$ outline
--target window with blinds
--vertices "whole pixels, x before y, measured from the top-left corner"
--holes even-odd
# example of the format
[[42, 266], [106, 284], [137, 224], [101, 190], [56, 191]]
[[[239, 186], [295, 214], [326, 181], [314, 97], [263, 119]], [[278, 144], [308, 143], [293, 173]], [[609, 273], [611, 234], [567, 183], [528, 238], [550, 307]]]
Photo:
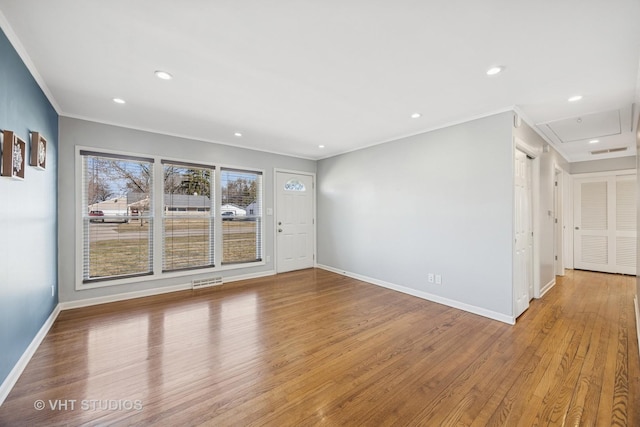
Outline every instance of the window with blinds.
[[221, 193], [220, 210], [222, 221], [222, 246], [223, 250], [222, 259], [222, 264], [229, 264], [262, 261], [262, 172], [221, 168]]
[[211, 190], [214, 186], [214, 167], [183, 163], [163, 161], [164, 181], [163, 219], [163, 271], [172, 271], [199, 268], [214, 267], [214, 198]]
[[83, 282], [87, 282], [152, 274], [153, 270], [153, 194], [152, 189], [153, 159], [142, 158], [87, 151], [81, 151], [83, 177], [82, 182], [83, 264]]

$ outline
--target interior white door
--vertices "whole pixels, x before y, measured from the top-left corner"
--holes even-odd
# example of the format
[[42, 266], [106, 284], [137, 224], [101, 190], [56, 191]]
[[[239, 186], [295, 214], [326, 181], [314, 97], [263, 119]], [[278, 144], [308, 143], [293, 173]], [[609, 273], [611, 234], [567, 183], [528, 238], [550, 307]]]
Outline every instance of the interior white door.
[[635, 175], [616, 176], [616, 218], [615, 241], [616, 246], [615, 251], [616, 269], [618, 273], [636, 275], [637, 267], [637, 224], [636, 220], [637, 216], [637, 191], [636, 193], [637, 180]]
[[533, 245], [532, 230], [532, 203], [531, 180], [531, 170], [530, 161], [525, 153], [515, 150], [515, 181], [514, 240], [514, 314], [516, 318], [529, 307], [529, 302], [533, 293], [532, 249]]
[[612, 175], [589, 178], [576, 179], [574, 186], [574, 268], [595, 271], [636, 275], [636, 175]]
[[277, 199], [276, 206], [277, 262], [276, 268], [278, 272], [284, 272], [314, 267], [314, 250], [315, 246], [314, 235], [314, 189], [313, 176], [309, 175], [280, 172], [276, 172], [276, 195]]

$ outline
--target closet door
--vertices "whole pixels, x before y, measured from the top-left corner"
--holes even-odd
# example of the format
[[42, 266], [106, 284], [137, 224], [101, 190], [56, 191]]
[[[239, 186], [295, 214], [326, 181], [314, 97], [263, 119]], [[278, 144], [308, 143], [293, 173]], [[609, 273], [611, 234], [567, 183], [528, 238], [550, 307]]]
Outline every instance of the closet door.
[[589, 177], [574, 180], [574, 268], [579, 269], [612, 273], [636, 274], [636, 175]]
[[627, 175], [616, 177], [616, 206], [615, 249], [616, 269], [618, 273], [636, 275], [637, 228], [636, 216], [637, 214], [636, 202], [636, 176]]

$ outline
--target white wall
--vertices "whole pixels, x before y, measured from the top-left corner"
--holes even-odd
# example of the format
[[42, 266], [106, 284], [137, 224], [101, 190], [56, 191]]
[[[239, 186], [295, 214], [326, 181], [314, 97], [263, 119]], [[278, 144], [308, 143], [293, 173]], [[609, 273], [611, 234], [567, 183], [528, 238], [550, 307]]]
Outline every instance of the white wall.
[[[412, 289], [509, 317], [512, 312], [513, 155], [513, 113], [504, 113], [319, 161], [318, 168], [318, 264]], [[442, 285], [426, 282], [428, 272], [442, 275]]]
[[113, 126], [64, 117], [60, 117], [59, 146], [58, 204], [59, 220], [58, 224], [59, 240], [59, 302], [67, 302], [159, 288], [188, 283], [195, 278], [217, 276], [227, 277], [248, 274], [257, 274], [274, 271], [274, 239], [273, 220], [271, 216], [264, 215], [265, 235], [265, 249], [264, 258], [270, 257], [271, 261], [265, 265], [224, 271], [213, 273], [200, 273], [185, 277], [166, 278], [94, 289], [75, 290], [76, 269], [81, 267], [76, 263], [75, 233], [76, 222], [80, 220], [75, 211], [76, 202], [75, 183], [75, 146], [82, 146], [162, 156], [194, 162], [214, 162], [218, 164], [263, 170], [263, 198], [265, 210], [274, 207], [273, 184], [274, 168], [278, 168], [310, 172], [316, 172], [316, 161], [307, 160], [228, 146], [174, 137]]

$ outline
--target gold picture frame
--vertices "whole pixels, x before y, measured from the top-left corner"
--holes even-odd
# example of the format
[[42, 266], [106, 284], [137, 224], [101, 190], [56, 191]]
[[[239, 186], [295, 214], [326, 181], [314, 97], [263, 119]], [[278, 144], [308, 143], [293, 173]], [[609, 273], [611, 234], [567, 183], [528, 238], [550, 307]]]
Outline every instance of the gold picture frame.
[[4, 130], [3, 135], [2, 162], [2, 176], [9, 177], [20, 180], [24, 179], [25, 170], [26, 142], [20, 138], [12, 131]]
[[38, 170], [45, 170], [46, 165], [47, 145], [47, 140], [38, 132], [31, 132], [31, 145], [30, 166], [32, 166]]

